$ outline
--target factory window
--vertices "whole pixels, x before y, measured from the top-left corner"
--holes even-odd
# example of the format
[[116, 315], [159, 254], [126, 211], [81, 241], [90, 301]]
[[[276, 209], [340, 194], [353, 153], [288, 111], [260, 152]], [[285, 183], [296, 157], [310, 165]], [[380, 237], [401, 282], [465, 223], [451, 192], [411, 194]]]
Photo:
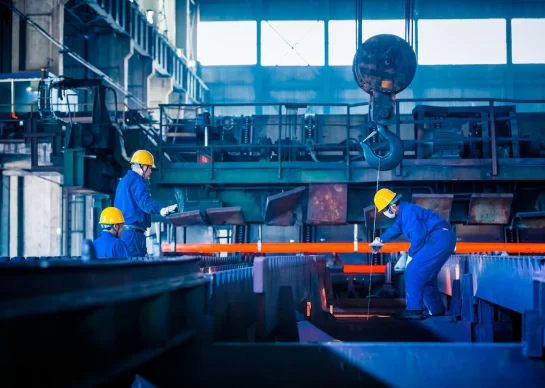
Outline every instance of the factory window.
[[324, 31], [324, 21], [265, 21], [261, 23], [262, 32], [261, 35], [261, 46], [262, 50], [261, 62], [263, 66], [323, 66], [325, 62]]
[[528, 64], [545, 63], [545, 45], [541, 42], [537, 45], [536, 37], [545, 36], [545, 19], [512, 19], [512, 62], [515, 64]]
[[453, 20], [418, 20], [418, 62], [422, 65], [449, 65], [506, 64], [506, 19], [479, 19]]
[[[354, 20], [338, 20], [329, 22], [329, 40], [328, 44], [329, 50], [329, 65], [334, 66], [351, 66], [356, 50], [356, 25]], [[404, 39], [405, 23], [403, 20], [364, 20], [362, 27], [362, 37], [364, 41], [375, 35], [384, 34], [391, 34], [396, 35]]]
[[202, 22], [198, 24], [198, 37], [197, 41], [198, 59], [203, 66], [224, 65], [255, 65], [257, 62], [257, 23], [250, 21], [240, 21], [236, 22]]

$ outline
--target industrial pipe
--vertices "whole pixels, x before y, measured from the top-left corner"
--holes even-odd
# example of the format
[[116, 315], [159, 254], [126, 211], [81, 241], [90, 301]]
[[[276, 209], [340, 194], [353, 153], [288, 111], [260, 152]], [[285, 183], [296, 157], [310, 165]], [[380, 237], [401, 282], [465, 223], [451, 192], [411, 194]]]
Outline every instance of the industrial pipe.
[[[321, 253], [354, 253], [354, 243], [350, 242], [338, 243], [327, 242], [323, 243], [263, 243], [259, 244], [255, 243], [235, 244], [176, 244], [175, 252], [186, 253], [217, 253], [221, 252], [232, 253], [292, 253], [296, 252]], [[541, 243], [498, 243], [476, 242], [459, 242], [456, 246], [456, 254], [466, 254], [480, 252], [499, 252], [532, 254], [545, 253], [545, 244]], [[397, 242], [395, 243], [386, 243], [380, 252], [383, 253], [391, 253], [404, 252], [408, 251], [410, 244], [405, 242]], [[358, 244], [357, 252], [362, 253], [372, 253], [369, 244]], [[169, 243], [162, 243], [162, 252], [172, 251], [172, 245]]]

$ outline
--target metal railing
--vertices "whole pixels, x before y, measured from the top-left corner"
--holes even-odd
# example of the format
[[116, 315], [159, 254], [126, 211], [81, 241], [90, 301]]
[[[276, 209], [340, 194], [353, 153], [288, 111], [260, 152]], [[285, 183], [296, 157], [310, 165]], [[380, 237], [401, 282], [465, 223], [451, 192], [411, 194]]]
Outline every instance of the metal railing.
[[[364, 157], [359, 150], [359, 142], [369, 134], [368, 113], [368, 103], [350, 104], [300, 104], [292, 103], [270, 104], [241, 104], [170, 104], [160, 105], [160, 124], [161, 141], [159, 146], [160, 156], [177, 154], [179, 163], [197, 165], [201, 154], [206, 153], [212, 176], [218, 164], [230, 162], [217, 156], [235, 152], [251, 156], [261, 151], [274, 155], [267, 161], [278, 164], [278, 177], [282, 177], [283, 166], [302, 167], [301, 163], [321, 161], [322, 169], [331, 158], [321, 156], [333, 151], [338, 153], [330, 165], [332, 169], [344, 168], [348, 178], [352, 167], [365, 167], [366, 163], [360, 160]], [[396, 116], [386, 123], [390, 130], [402, 138], [405, 149], [405, 159], [462, 159], [468, 161], [459, 163], [446, 161], [444, 165], [457, 165], [470, 166], [475, 159], [483, 160], [480, 164], [490, 163], [493, 176], [498, 174], [498, 159], [503, 158], [517, 159], [528, 158], [528, 152], [521, 154], [521, 146], [532, 148], [532, 158], [540, 158], [541, 145], [529, 136], [528, 127], [524, 130], [526, 137], [520, 136], [519, 126], [538, 120], [545, 122], [545, 100], [528, 100], [480, 98], [472, 99], [438, 98], [434, 99], [399, 99], [395, 101]], [[227, 144], [221, 140], [215, 143], [209, 143], [210, 134], [204, 133], [204, 144], [197, 141], [196, 127], [203, 112], [209, 112], [210, 127], [223, 125], [216, 120], [237, 115], [255, 119], [251, 126], [253, 140], [244, 144]], [[304, 115], [311, 112], [321, 117], [314, 143], [310, 146], [305, 141]], [[450, 117], [436, 118], [418, 118], [418, 103], [424, 103], [428, 106], [455, 112]], [[429, 147], [451, 146], [457, 143], [461, 150], [456, 157], [425, 156], [422, 150]], [[420, 135], [419, 131], [437, 134], [437, 124], [444, 128], [458, 128], [459, 137], [455, 139], [435, 139]], [[501, 123], [506, 123], [511, 136], [498, 136], [498, 127]], [[270, 143], [256, 144], [260, 135], [270, 138]], [[472, 125], [478, 127], [478, 137], [466, 131]], [[480, 156], [476, 157], [465, 149], [476, 147]], [[250, 162], [251, 158], [238, 158], [229, 161]], [[161, 163], [161, 174], [164, 168], [176, 168], [175, 164], [168, 167]], [[283, 141], [288, 132], [292, 141]], [[181, 144], [177, 139], [184, 137], [186, 144]], [[295, 137], [289, 132], [294, 127]], [[315, 151], [314, 156], [310, 153], [311, 149]], [[460, 117], [461, 112], [467, 113]]]

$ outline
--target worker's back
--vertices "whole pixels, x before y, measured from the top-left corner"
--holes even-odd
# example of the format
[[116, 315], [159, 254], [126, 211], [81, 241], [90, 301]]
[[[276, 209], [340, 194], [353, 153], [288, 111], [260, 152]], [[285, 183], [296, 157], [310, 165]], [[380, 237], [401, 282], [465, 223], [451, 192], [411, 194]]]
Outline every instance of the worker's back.
[[401, 202], [399, 206], [399, 214], [396, 220], [400, 232], [412, 243], [408, 253], [412, 256], [425, 244], [427, 236], [429, 236], [433, 231], [441, 229], [450, 229], [450, 224], [445, 220], [431, 210], [406, 202]]
[[111, 233], [107, 231], [103, 231], [101, 234], [93, 243], [96, 253], [97, 259], [112, 258], [126, 258], [131, 256], [128, 249], [123, 241], [116, 237]]
[[126, 225], [130, 225], [138, 227], [144, 230], [148, 228], [151, 224], [151, 217], [142, 210], [138, 203], [138, 198], [134, 197], [143, 194], [139, 193], [143, 190], [141, 186], [145, 186], [144, 179], [133, 171], [129, 171], [120, 181], [117, 187], [114, 203], [115, 207], [121, 210], [125, 218]]
[[410, 203], [402, 202], [401, 205], [400, 214], [403, 218], [403, 213], [407, 214], [409, 212], [413, 214], [413, 218], [415, 215], [426, 227], [428, 233], [436, 229], [441, 228], [451, 228], [447, 221], [442, 218], [436, 213], [428, 209]]

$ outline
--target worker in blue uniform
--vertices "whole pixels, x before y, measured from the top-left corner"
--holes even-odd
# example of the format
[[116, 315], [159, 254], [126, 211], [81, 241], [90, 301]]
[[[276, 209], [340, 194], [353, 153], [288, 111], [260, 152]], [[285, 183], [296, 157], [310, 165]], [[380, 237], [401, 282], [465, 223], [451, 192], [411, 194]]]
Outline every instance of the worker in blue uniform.
[[394, 224], [370, 244], [374, 252], [378, 252], [384, 243], [391, 241], [402, 235], [411, 243], [408, 254], [412, 259], [405, 269], [406, 310], [396, 316], [401, 319], [423, 319], [423, 303], [432, 316], [439, 315], [444, 315], [444, 308], [437, 285], [437, 277], [441, 268], [454, 252], [456, 244], [456, 235], [452, 231], [449, 223], [431, 210], [409, 203], [399, 201], [400, 197], [388, 189], [381, 189], [376, 194], [374, 200], [376, 208], [389, 218], [395, 218]]
[[103, 230], [101, 234], [93, 243], [96, 253], [97, 259], [114, 258], [126, 258], [131, 256], [127, 247], [120, 237], [123, 233], [124, 225], [125, 221], [122, 213], [119, 209], [112, 207], [108, 207], [102, 211], [99, 222]]
[[146, 240], [145, 232], [151, 225], [151, 214], [159, 214], [164, 217], [177, 211], [177, 205], [165, 207], [152, 199], [149, 187], [149, 181], [152, 171], [155, 167], [153, 155], [149, 152], [145, 150], [138, 150], [133, 155], [131, 159], [131, 169], [120, 181], [117, 187], [114, 204], [114, 206], [122, 211], [126, 221], [125, 230], [121, 238], [129, 248], [131, 256], [136, 257], [144, 257], [147, 255]]

